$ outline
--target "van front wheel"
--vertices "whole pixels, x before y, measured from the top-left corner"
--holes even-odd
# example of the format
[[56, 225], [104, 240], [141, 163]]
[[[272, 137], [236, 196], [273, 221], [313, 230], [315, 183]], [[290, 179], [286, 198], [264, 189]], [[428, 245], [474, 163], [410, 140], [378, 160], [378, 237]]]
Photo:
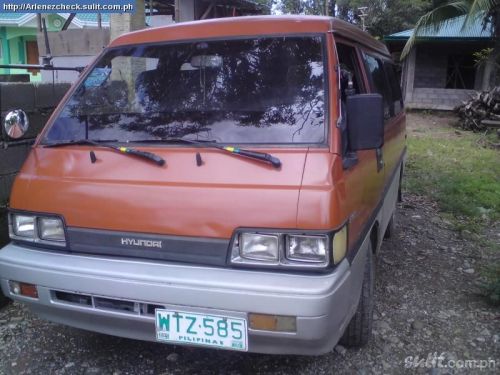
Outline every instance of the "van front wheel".
[[371, 337], [373, 321], [374, 293], [374, 284], [375, 272], [374, 257], [371, 242], [367, 251], [367, 253], [361, 295], [356, 312], [349, 324], [340, 340], [340, 344], [350, 347], [357, 347], [366, 345]]

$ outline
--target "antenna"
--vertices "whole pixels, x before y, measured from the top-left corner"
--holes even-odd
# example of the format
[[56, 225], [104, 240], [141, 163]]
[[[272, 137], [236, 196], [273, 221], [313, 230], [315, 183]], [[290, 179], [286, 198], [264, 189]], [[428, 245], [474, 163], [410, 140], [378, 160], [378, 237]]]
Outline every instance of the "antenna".
[[358, 7], [359, 12], [360, 12], [359, 16], [362, 21], [362, 30], [365, 31], [366, 31], [365, 19], [368, 15], [368, 11], [367, 13], [368, 7], [364, 6], [365, 7]]
[[49, 41], [47, 29], [46, 22], [45, 18], [42, 18], [42, 25], [44, 36], [45, 44], [46, 54], [47, 55], [42, 58], [42, 65], [48, 66], [52, 65], [51, 61], [52, 59]]

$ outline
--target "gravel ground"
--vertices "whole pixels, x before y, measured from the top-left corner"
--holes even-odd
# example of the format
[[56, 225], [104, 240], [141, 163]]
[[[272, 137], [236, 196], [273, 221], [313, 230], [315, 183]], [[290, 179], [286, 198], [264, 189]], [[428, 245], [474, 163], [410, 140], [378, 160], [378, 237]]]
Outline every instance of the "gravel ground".
[[[398, 210], [397, 230], [393, 238], [385, 242], [377, 262], [376, 307], [373, 337], [369, 345], [361, 349], [347, 349], [339, 346], [332, 353], [318, 357], [272, 356], [186, 348], [118, 338], [75, 329], [40, 320], [21, 305], [14, 303], [0, 311], [0, 374], [201, 374], [252, 374], [256, 373], [297, 374], [339, 373], [344, 374], [396, 374], [410, 371], [425, 374], [470, 373], [495, 373], [493, 366], [482, 370], [440, 368], [425, 360], [442, 355], [444, 364], [465, 365], [464, 360], [496, 360], [496, 374], [500, 372], [500, 311], [486, 304], [479, 294], [477, 282], [480, 277], [479, 268], [488, 261], [488, 254], [483, 254], [477, 244], [461, 237], [449, 228], [450, 224], [440, 218], [434, 204], [420, 197], [408, 196]], [[415, 363], [421, 364], [409, 370], [408, 366]]]

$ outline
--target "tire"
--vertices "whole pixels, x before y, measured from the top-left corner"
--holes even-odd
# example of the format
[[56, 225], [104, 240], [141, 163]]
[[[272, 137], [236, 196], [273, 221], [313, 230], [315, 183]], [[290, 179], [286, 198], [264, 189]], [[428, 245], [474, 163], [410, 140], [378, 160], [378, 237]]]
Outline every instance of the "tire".
[[371, 242], [368, 249], [360, 298], [356, 312], [350, 322], [340, 340], [340, 344], [349, 347], [358, 347], [366, 345], [371, 337], [373, 320], [375, 268], [374, 261], [374, 257]]
[[396, 214], [396, 209], [395, 209], [387, 226], [386, 230], [384, 234], [384, 239], [388, 239], [392, 237], [393, 236], [395, 232]]

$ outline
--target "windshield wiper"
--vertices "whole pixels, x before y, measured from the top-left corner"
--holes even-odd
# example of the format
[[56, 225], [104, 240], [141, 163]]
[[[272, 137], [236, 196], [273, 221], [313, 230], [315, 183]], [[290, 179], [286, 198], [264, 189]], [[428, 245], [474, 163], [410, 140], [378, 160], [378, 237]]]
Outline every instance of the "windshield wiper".
[[180, 138], [162, 138], [160, 139], [132, 140], [127, 142], [134, 143], [161, 143], [166, 144], [171, 143], [175, 144], [180, 143], [190, 144], [195, 145], [201, 147], [209, 147], [219, 149], [230, 153], [236, 155], [247, 157], [256, 160], [271, 164], [275, 168], [281, 168], [281, 163], [280, 159], [267, 153], [253, 151], [247, 150], [232, 146], [225, 146], [217, 144], [216, 141], [199, 140], [195, 140]]
[[105, 142], [119, 142], [116, 140], [98, 140], [80, 139], [78, 140], [64, 141], [42, 145], [46, 148], [52, 148], [68, 146], [75, 145], [89, 145], [108, 148], [122, 153], [137, 156], [152, 161], [161, 167], [165, 164], [165, 160], [161, 157], [155, 154], [148, 152], [137, 150], [133, 148], [125, 147], [121, 147], [110, 145]]

